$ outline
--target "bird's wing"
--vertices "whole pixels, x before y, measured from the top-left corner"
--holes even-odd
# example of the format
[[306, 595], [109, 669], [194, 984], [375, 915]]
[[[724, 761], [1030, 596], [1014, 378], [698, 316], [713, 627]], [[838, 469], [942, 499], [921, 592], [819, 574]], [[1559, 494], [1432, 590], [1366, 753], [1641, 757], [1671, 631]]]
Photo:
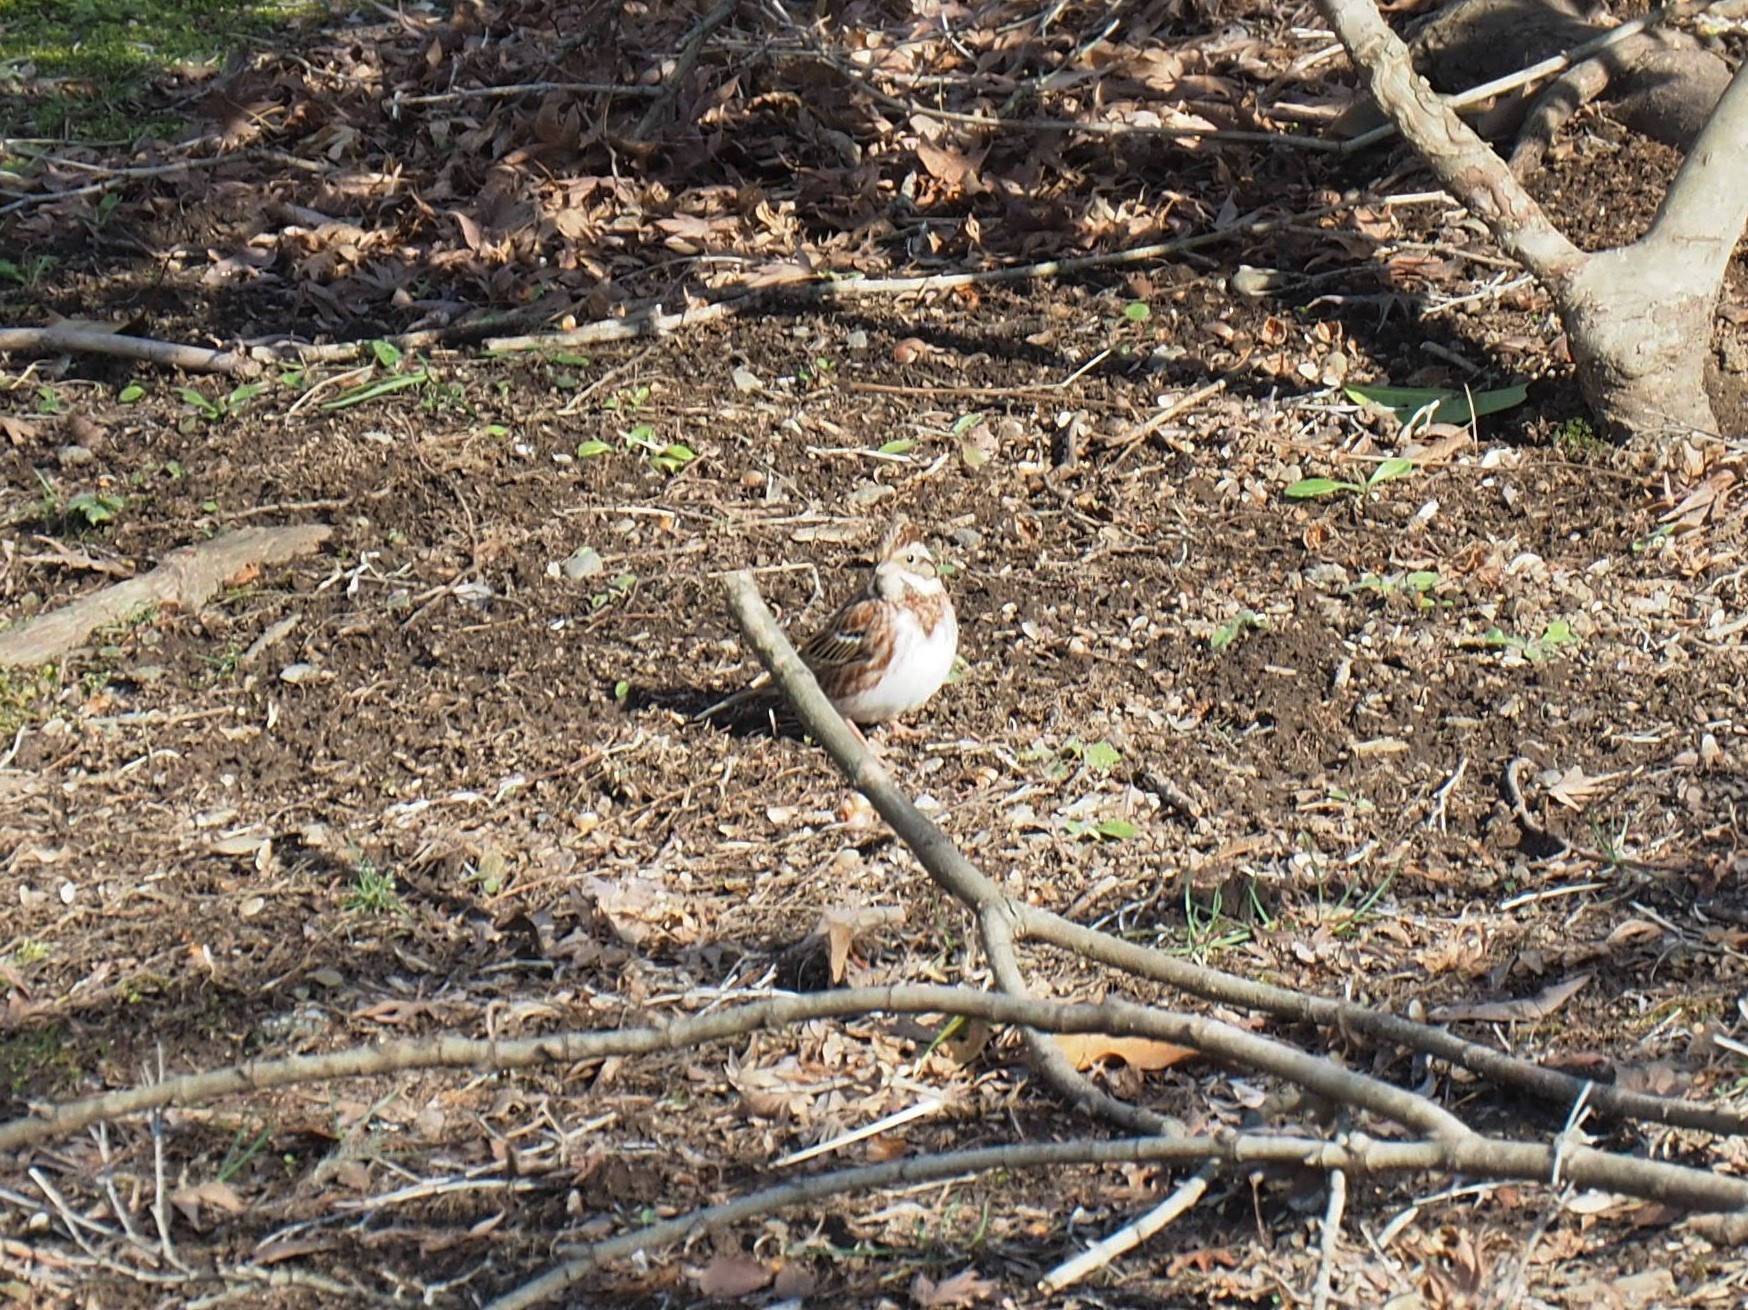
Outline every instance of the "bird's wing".
[[879, 603], [871, 598], [862, 598], [847, 604], [828, 625], [806, 642], [800, 651], [801, 658], [814, 670], [840, 666], [858, 660], [866, 649], [869, 633], [874, 625]]

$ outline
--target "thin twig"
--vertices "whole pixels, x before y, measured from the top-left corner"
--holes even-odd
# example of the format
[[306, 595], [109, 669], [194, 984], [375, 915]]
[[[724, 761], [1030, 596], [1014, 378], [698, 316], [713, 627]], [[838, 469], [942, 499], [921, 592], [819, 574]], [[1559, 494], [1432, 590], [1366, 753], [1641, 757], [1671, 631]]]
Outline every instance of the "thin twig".
[[1333, 1271], [1340, 1244], [1339, 1240], [1347, 1192], [1347, 1175], [1345, 1170], [1335, 1169], [1328, 1172], [1329, 1195], [1323, 1220], [1318, 1270], [1313, 1290], [1311, 1310], [1326, 1310], [1331, 1295]]
[[[101, 175], [105, 180], [69, 190], [34, 193], [0, 207], [0, 215], [41, 204], [111, 191], [117, 182], [152, 179], [191, 170], [214, 167], [227, 162], [253, 161], [270, 163], [289, 170], [320, 174], [330, 171], [330, 165], [273, 148], [252, 148], [245, 150], [195, 157], [159, 165], [117, 167], [62, 157], [39, 156], [36, 162], [75, 169], [86, 173]], [[220, 137], [208, 136], [191, 140], [167, 149], [185, 151], [223, 145]]]
[[1196, 1203], [1205, 1192], [1216, 1172], [1210, 1163], [1185, 1180], [1160, 1204], [1075, 1257], [1059, 1265], [1038, 1282], [1038, 1288], [1045, 1292], [1056, 1292], [1076, 1284], [1157, 1233]]
[[1189, 253], [1233, 239], [1268, 235], [1303, 223], [1368, 206], [1391, 208], [1452, 201], [1446, 192], [1436, 191], [1362, 197], [1280, 218], [1254, 218], [1190, 236], [1105, 253], [960, 273], [884, 278], [823, 278], [763, 288], [731, 287], [718, 300], [669, 315], [658, 302], [566, 331], [487, 339], [486, 349], [497, 352], [540, 350], [561, 346], [590, 345], [649, 336], [665, 336], [714, 322], [760, 306], [775, 298], [827, 302], [871, 296], [924, 296], [966, 287], [1048, 279], [1157, 260]]
[[137, 1229], [130, 1207], [124, 1204], [115, 1185], [114, 1176], [114, 1165], [111, 1150], [107, 1123], [100, 1123], [95, 1126], [95, 1135], [103, 1168], [101, 1178], [111, 1209], [125, 1230], [129, 1238], [137, 1247], [150, 1250], [150, 1245]]
[[895, 96], [875, 86], [860, 68], [821, 48], [806, 54], [830, 65], [877, 102], [906, 113], [946, 123], [980, 129], [1039, 133], [1060, 132], [1090, 136], [1131, 137], [1151, 136], [1210, 142], [1288, 146], [1324, 153], [1338, 153], [1347, 148], [1347, 143], [1289, 133], [1160, 124], [1048, 118], [1018, 118], [943, 110], [909, 98]]
[[[166, 1262], [185, 1273], [191, 1272], [177, 1254], [170, 1231], [170, 1205], [167, 1188], [164, 1149], [163, 1116], [161, 1110], [155, 1110], [150, 1117], [151, 1134], [153, 1143], [155, 1190], [152, 1211], [158, 1232], [161, 1252]], [[154, 1085], [163, 1086], [162, 1054], [160, 1050], [158, 1082]]]
[[718, 5], [702, 21], [688, 39], [676, 57], [674, 68], [664, 80], [655, 98], [638, 123], [633, 136], [644, 140], [669, 113], [680, 91], [696, 66], [709, 40], [739, 8], [740, 0], [719, 0]]
[[1177, 399], [1143, 421], [1106, 443], [1108, 448], [1118, 448], [1118, 454], [1109, 464], [1110, 472], [1116, 471], [1129, 454], [1157, 429], [1203, 401], [1224, 390], [1228, 383], [1227, 378], [1222, 377]]
[[401, 108], [457, 103], [469, 100], [510, 98], [527, 94], [544, 94], [558, 92], [589, 95], [593, 94], [638, 98], [659, 96], [663, 88], [655, 85], [584, 82], [537, 81], [510, 85], [476, 87], [442, 93], [406, 95], [397, 92], [390, 102], [390, 118], [399, 118]]
[[1469, 760], [1467, 756], [1463, 756], [1451, 776], [1434, 792], [1435, 802], [1424, 821], [1424, 826], [1431, 828], [1436, 827], [1441, 832], [1445, 831], [1447, 822], [1449, 798], [1453, 792], [1461, 783], [1467, 771]]
[[63, 1196], [38, 1168], [30, 1168], [28, 1175], [59, 1214], [69, 1234], [78, 1245], [95, 1258], [99, 1254], [86, 1237], [83, 1230], [88, 1228], [101, 1237], [113, 1239], [119, 1235], [73, 1211]]

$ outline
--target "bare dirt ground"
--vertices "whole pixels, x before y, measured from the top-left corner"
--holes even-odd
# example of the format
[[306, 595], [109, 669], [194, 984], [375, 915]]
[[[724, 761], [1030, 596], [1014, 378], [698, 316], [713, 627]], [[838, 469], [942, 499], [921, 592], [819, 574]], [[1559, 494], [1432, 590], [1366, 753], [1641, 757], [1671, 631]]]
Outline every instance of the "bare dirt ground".
[[[1617, 453], [1588, 442], [1546, 305], [1448, 205], [1376, 205], [1134, 269], [828, 307], [792, 301], [660, 340], [494, 357], [452, 348], [270, 374], [259, 394], [112, 364], [11, 361], [0, 407], [0, 616], [16, 623], [236, 524], [331, 524], [321, 555], [238, 580], [200, 613], [142, 612], [49, 670], [10, 674], [0, 698], [1, 1116], [171, 1072], [441, 1031], [512, 1037], [685, 1014], [781, 983], [821, 983], [786, 954], [829, 910], [901, 910], [857, 941], [850, 981], [987, 981], [967, 923], [805, 740], [723, 732], [686, 716], [756, 672], [722, 607], [717, 572], [747, 566], [800, 631], [858, 583], [853, 563], [895, 511], [927, 524], [942, 545], [963, 627], [963, 675], [880, 749], [962, 849], [1017, 895], [1247, 975], [1406, 1012], [1526, 997], [1588, 978], [1550, 1013], [1460, 1026], [1474, 1039], [1630, 1086], [1740, 1104], [1740, 1058], [1710, 1040], [1741, 1029], [1744, 906], [1736, 818], [1748, 732], [1739, 446], [1713, 440]], [[147, 183], [100, 225], [47, 203], [11, 218], [10, 238], [61, 260], [45, 282], [9, 295], [9, 318], [125, 316], [154, 337], [371, 336], [415, 327], [435, 304], [525, 305], [532, 279], [578, 294], [578, 319], [661, 290], [653, 268], [733, 247], [739, 260], [849, 257], [866, 272], [933, 272], [978, 253], [969, 214], [1000, 261], [1115, 248], [1201, 228], [1226, 205], [1290, 214], [1390, 172], [1381, 156], [1337, 166], [1295, 150], [1001, 138], [977, 169], [1035, 170], [1026, 205], [940, 161], [911, 175], [941, 194], [906, 211], [885, 183], [918, 165], [869, 154], [857, 198], [751, 54], [716, 114], [733, 119], [701, 181], [685, 138], [618, 183], [597, 140], [466, 105], [479, 139], [444, 161], [382, 98], [502, 45], [591, 30], [528, 8], [325, 35], [234, 77], [230, 131], [316, 166], [234, 164]], [[166, 1115], [162, 1136], [179, 1256], [265, 1304], [334, 1304], [335, 1287], [464, 1306], [519, 1284], [567, 1247], [763, 1186], [773, 1159], [934, 1094], [946, 1111], [848, 1154], [851, 1161], [1088, 1130], [1030, 1083], [1014, 1047], [937, 1048], [937, 1025], [874, 1018], [671, 1056], [488, 1077], [423, 1074], [246, 1096]], [[687, 1305], [757, 1260], [763, 1289], [826, 1304], [1281, 1305], [1304, 1296], [1316, 1272], [1320, 1188], [1235, 1178], [1153, 1241], [1064, 1298], [1032, 1291], [1039, 1273], [1152, 1202], [1170, 1178], [1145, 1169], [968, 1179], [774, 1218], [601, 1276], [592, 1305]], [[1413, 1179], [1355, 1185], [1336, 1300], [1350, 1306], [1500, 1304], [1514, 1276], [1528, 1306], [1739, 1306], [1745, 1266], [1649, 1205], [1583, 1201], [1556, 1214], [1550, 1190]], [[223, 1285], [147, 1260], [120, 1225], [143, 1222], [156, 1184], [150, 1125], [133, 1120], [4, 1162], [5, 1295], [20, 1304], [179, 1305]], [[1529, 404], [1431, 444], [1413, 472], [1366, 492], [1291, 501], [1284, 489], [1310, 473], [1360, 480], [1399, 445], [1396, 421], [1344, 399], [1337, 381], [1532, 386]], [[1593, 247], [1643, 225], [1675, 160], [1589, 114], [1537, 186]], [[1203, 1130], [1248, 1122], [1272, 1087], [1195, 1063], [1098, 1072], [1112, 1088]], [[1337, 1034], [1296, 1033], [1375, 1073], [1426, 1087], [1477, 1125], [1542, 1135], [1565, 1115]], [[1739, 1143], [1603, 1126], [1608, 1146], [1739, 1170]], [[559, 189], [579, 229], [529, 237], [522, 189]], [[1255, 74], [1211, 29], [1172, 36], [1220, 78]], [[1052, 956], [1032, 961], [1057, 995], [1097, 996], [1098, 976]], [[1231, 289], [1243, 264], [1316, 275], [1268, 297]], [[1740, 275], [1726, 295], [1719, 358], [1742, 359]], [[1218, 378], [1226, 386], [1139, 437], [1150, 414]], [[535, 181], [503, 181], [531, 138], [547, 144]], [[102, 1231], [70, 1229], [31, 1167]], [[374, 216], [357, 231], [322, 232], [309, 211]], [[647, 37], [677, 50], [691, 16]], [[536, 275], [539, 242], [574, 243]]]

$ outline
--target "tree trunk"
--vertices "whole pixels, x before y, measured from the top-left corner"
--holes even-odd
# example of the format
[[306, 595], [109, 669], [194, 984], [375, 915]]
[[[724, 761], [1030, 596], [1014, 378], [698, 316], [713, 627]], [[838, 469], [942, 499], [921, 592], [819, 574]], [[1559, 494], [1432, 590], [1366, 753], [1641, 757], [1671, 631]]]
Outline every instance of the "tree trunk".
[[1741, 160], [1748, 156], [1748, 74], [1737, 72], [1685, 161], [1648, 232], [1633, 245], [1586, 255], [1559, 233], [1500, 158], [1413, 72], [1407, 48], [1381, 19], [1372, 0], [1317, 0], [1379, 105], [1451, 194], [1485, 222], [1500, 246], [1540, 280], [1554, 300], [1566, 332], [1581, 389], [1600, 428], [1611, 436], [1716, 434], [1720, 428], [1703, 383], [1714, 315], [1726, 265], [1748, 220], [1748, 186], [1741, 184]]

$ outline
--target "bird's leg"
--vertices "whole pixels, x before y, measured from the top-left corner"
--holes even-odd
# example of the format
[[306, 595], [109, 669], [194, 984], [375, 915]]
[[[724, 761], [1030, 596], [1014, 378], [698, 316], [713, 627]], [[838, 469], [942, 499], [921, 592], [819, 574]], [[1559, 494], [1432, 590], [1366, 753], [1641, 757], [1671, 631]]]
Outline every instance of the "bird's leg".
[[895, 719], [886, 725], [885, 733], [890, 740], [897, 741], [914, 742], [922, 740], [930, 735], [926, 728], [906, 726]]

